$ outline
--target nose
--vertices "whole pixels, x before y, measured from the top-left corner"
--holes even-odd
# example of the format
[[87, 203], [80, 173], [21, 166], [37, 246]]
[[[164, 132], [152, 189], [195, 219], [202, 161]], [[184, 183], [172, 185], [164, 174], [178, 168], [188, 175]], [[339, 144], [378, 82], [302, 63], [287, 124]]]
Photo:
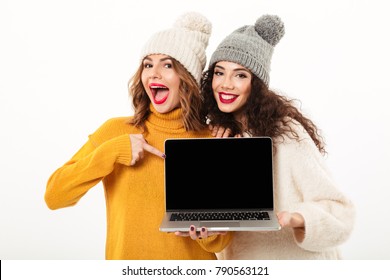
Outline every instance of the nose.
[[155, 67], [156, 68], [152, 68], [150, 72], [150, 77], [148, 78], [153, 79], [157, 79], [161, 78], [161, 75], [157, 68]]
[[223, 89], [233, 89], [234, 87], [234, 86], [230, 78], [229, 77], [225, 77], [221, 86], [222, 86]]

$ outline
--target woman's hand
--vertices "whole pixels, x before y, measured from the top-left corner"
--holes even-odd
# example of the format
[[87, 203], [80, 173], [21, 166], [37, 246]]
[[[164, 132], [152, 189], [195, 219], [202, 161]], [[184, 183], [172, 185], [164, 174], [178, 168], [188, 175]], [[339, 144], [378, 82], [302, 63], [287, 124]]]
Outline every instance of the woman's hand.
[[277, 215], [279, 223], [282, 227], [290, 227], [293, 229], [295, 237], [298, 242], [302, 242], [304, 240], [305, 232], [305, 223], [304, 219], [302, 215], [298, 213], [290, 213], [286, 211], [283, 211], [277, 214]]
[[215, 126], [209, 125], [209, 129], [211, 130], [212, 137], [213, 136], [217, 138], [226, 138], [231, 136], [232, 135], [232, 131], [223, 127], [219, 126]]
[[175, 232], [176, 237], [177, 236], [186, 237], [190, 236], [190, 238], [194, 240], [198, 239], [202, 239], [215, 235], [224, 235], [228, 232], [224, 231], [208, 231], [206, 227], [202, 227], [200, 231], [197, 231], [196, 227], [193, 225], [191, 225], [189, 231], [187, 232], [183, 232], [179, 231]]
[[144, 152], [146, 151], [156, 155], [162, 158], [165, 158], [165, 154], [154, 147], [148, 144], [146, 140], [144, 138], [142, 134], [131, 134], [129, 135], [130, 139], [132, 152], [132, 157], [130, 165], [134, 165], [140, 160], [144, 157]]

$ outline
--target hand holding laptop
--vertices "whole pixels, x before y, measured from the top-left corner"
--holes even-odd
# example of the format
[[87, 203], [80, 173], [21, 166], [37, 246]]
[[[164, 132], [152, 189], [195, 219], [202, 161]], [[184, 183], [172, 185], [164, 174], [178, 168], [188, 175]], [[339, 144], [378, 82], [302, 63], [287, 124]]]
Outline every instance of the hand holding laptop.
[[[279, 213], [278, 212], [277, 216], [279, 223], [282, 227], [290, 227], [296, 232], [295, 237], [296, 235], [298, 241], [303, 240], [304, 235], [305, 225], [304, 218], [298, 213], [291, 213], [283, 211]], [[188, 232], [179, 231], [175, 232], [176, 236], [186, 237], [190, 236], [192, 240], [208, 238], [207, 237], [220, 234], [223, 235], [227, 234], [227, 231], [208, 231], [208, 229], [204, 227], [198, 229], [192, 224]], [[299, 237], [302, 236], [302, 238]]]
[[198, 229], [193, 225], [191, 225], [189, 230], [188, 232], [180, 231], [176, 231], [175, 234], [177, 236], [186, 237], [190, 236], [192, 240], [200, 239], [204, 239], [211, 236], [216, 235], [223, 235], [227, 234], [227, 231], [207, 231], [209, 230], [205, 227], [200, 227], [202, 228]]
[[296, 238], [298, 242], [302, 242], [304, 238], [305, 234], [305, 221], [302, 215], [298, 213], [290, 213], [286, 211], [282, 211], [277, 214], [278, 221], [282, 228], [283, 227], [290, 227], [293, 229], [295, 237]]

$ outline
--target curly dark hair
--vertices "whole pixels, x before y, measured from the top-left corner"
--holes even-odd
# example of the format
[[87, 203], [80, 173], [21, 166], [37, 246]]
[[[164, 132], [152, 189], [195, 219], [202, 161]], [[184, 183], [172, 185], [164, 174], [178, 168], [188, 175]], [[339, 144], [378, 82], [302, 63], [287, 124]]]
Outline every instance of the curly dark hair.
[[[252, 75], [251, 86], [251, 93], [243, 109], [247, 118], [248, 131], [254, 136], [267, 136], [273, 139], [287, 135], [298, 140], [298, 135], [291, 126], [291, 119], [300, 123], [308, 133], [321, 153], [326, 153], [324, 140], [315, 124], [309, 118], [305, 117], [295, 105], [296, 100], [280, 95], [269, 89], [269, 87], [256, 76]], [[215, 64], [203, 73], [201, 88], [204, 101], [202, 112], [202, 116], [212, 125], [221, 126], [232, 130], [232, 135], [242, 134], [244, 131], [241, 123], [236, 121], [232, 113], [225, 113], [219, 110], [212, 89], [212, 82]]]

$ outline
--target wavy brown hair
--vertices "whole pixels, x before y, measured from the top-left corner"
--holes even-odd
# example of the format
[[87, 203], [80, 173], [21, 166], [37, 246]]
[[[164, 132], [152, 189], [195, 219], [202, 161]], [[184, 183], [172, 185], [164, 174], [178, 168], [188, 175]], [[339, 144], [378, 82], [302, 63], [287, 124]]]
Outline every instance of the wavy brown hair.
[[[182, 114], [184, 127], [188, 131], [192, 130], [197, 131], [205, 129], [206, 125], [201, 114], [202, 102], [202, 98], [199, 86], [191, 74], [187, 71], [185, 67], [174, 58], [170, 57], [173, 67], [180, 79], [179, 91], [180, 99], [180, 105], [182, 109]], [[146, 129], [145, 122], [150, 114], [150, 106], [151, 102], [143, 86], [141, 77], [144, 66], [142, 62], [138, 69], [128, 83], [128, 87], [129, 95], [132, 100], [134, 111], [134, 117], [129, 120], [129, 123], [134, 125], [147, 133]]]
[[[274, 139], [287, 135], [296, 139], [299, 138], [298, 134], [294, 131], [289, 120], [293, 119], [301, 124], [311, 137], [318, 149], [322, 154], [326, 153], [324, 140], [315, 124], [301, 113], [294, 103], [296, 100], [280, 95], [269, 89], [267, 85], [256, 76], [252, 74], [250, 95], [243, 109], [244, 113], [247, 117], [247, 128], [253, 136], [268, 136]], [[236, 121], [232, 113], [225, 113], [219, 110], [212, 89], [212, 81], [215, 64], [203, 73], [201, 89], [204, 101], [204, 105], [202, 109], [202, 115], [208, 120], [211, 125], [223, 126], [232, 130], [232, 135], [241, 134], [244, 132], [241, 122]]]

